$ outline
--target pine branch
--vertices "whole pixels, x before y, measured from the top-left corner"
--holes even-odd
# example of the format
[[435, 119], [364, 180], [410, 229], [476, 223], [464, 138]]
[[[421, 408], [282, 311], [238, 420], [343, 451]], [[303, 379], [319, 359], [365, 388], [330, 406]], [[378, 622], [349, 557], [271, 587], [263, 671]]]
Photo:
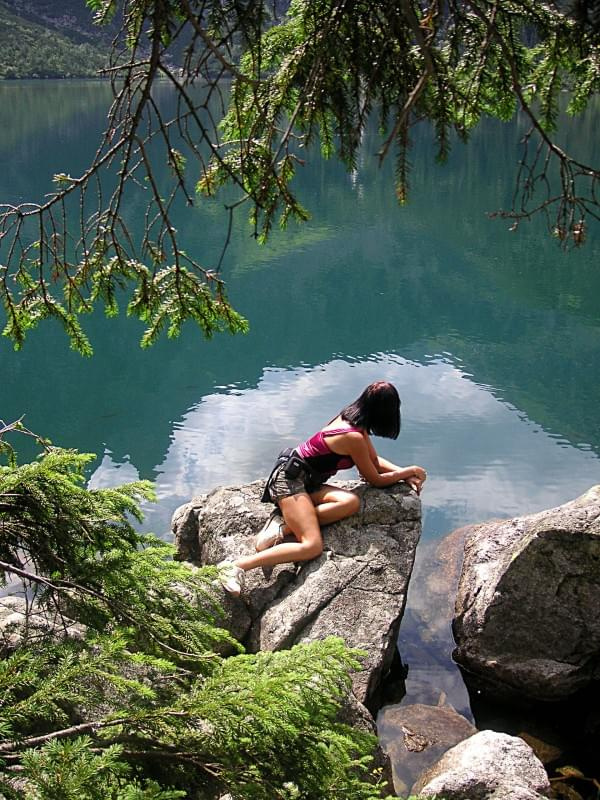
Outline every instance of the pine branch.
[[11, 754], [42, 745], [54, 740], [69, 738], [88, 733], [94, 733], [109, 728], [126, 725], [133, 725], [142, 722], [151, 722], [160, 718], [173, 718], [188, 719], [190, 715], [186, 712], [164, 710], [150, 713], [143, 717], [129, 717], [84, 723], [38, 736], [34, 736], [18, 741], [0, 742], [0, 753], [5, 754], [4, 758]]

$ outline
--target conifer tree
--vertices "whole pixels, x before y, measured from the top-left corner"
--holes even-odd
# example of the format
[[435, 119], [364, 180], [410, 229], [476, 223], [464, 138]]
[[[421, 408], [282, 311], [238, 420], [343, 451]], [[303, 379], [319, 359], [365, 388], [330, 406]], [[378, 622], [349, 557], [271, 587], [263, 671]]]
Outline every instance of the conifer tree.
[[220, 606], [215, 567], [197, 569], [174, 560], [173, 546], [137, 530], [133, 520], [141, 520], [140, 502], [153, 497], [149, 483], [141, 481], [110, 489], [87, 490], [84, 470], [92, 456], [45, 445], [36, 461], [20, 465], [5, 436], [14, 426], [0, 426], [0, 576], [25, 598], [3, 625], [0, 647], [0, 794], [9, 800], [174, 800], [178, 798], [215, 798], [226, 794], [235, 799], [373, 800], [383, 794], [370, 762], [375, 738], [338, 722], [338, 711], [349, 689], [349, 671], [358, 665], [356, 653], [347, 650], [341, 640], [331, 639], [282, 652], [247, 655], [219, 624]]

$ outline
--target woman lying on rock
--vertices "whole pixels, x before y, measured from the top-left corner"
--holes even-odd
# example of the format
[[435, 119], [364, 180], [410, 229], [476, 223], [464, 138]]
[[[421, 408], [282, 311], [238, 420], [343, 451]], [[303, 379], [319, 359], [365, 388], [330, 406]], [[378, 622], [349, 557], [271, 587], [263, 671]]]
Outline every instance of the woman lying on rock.
[[359, 510], [360, 500], [353, 492], [327, 484], [327, 480], [339, 470], [356, 466], [362, 478], [375, 487], [385, 487], [404, 480], [419, 494], [426, 477], [426, 471], [420, 466], [400, 467], [377, 455], [369, 436], [374, 435], [396, 439], [400, 429], [400, 400], [396, 388], [390, 383], [379, 381], [368, 386], [356, 401], [342, 409], [338, 415], [318, 432], [293, 450], [282, 452], [267, 482], [263, 499], [275, 503], [276, 508], [255, 541], [257, 554], [219, 563], [221, 583], [226, 590], [237, 596], [242, 590], [244, 571], [259, 567], [270, 567], [283, 563], [310, 560], [320, 555], [323, 549], [321, 527], [350, 516]]

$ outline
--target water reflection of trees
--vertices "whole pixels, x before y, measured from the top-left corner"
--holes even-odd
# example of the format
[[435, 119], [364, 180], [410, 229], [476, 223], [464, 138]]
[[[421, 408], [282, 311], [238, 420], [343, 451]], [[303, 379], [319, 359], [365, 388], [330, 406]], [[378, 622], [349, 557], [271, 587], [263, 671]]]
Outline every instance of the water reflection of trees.
[[[28, 148], [30, 140], [36, 141], [40, 139], [47, 141], [61, 133], [65, 125], [77, 120], [78, 124], [91, 117], [99, 121], [103, 119], [111, 99], [110, 87], [102, 81], [57, 81], [0, 82], [0, 152], [8, 152], [11, 146], [18, 145], [19, 150]], [[75, 135], [79, 135], [79, 126], [73, 130]]]
[[[469, 149], [457, 143], [446, 167], [431, 164], [430, 142], [425, 138], [414, 143], [411, 204], [400, 209], [393, 200], [390, 173], [366, 159], [351, 177], [337, 163], [317, 161], [297, 173], [298, 191], [314, 215], [308, 224], [275, 234], [268, 246], [258, 247], [244, 218], [239, 216], [223, 269], [233, 303], [251, 320], [250, 335], [204, 343], [190, 330], [177, 342], [158, 342], [152, 352], [138, 351], [139, 325], [122, 317], [107, 324], [98, 314], [86, 323], [97, 345], [92, 362], [67, 351], [60, 332], [49, 328], [33, 335], [21, 355], [12, 355], [6, 342], [0, 346], [5, 376], [2, 403], [5, 417], [28, 412], [28, 425], [63, 443], [98, 451], [107, 428], [146, 476], [163, 458], [174, 421], [217, 385], [257, 386], [266, 364], [281, 367], [321, 364], [338, 355], [359, 359], [376, 352], [395, 352], [424, 363], [435, 353], [448, 352], [468, 373], [547, 430], [577, 445], [587, 443], [600, 452], [600, 425], [595, 414], [596, 378], [600, 366], [599, 283], [596, 242], [565, 255], [553, 242], [540, 236], [532, 225], [510, 234], [505, 223], [488, 220], [484, 213], [506, 202], [506, 174], [513, 167], [518, 130], [513, 126], [489, 122], [475, 133]], [[51, 108], [59, 109], [59, 119], [73, 126], [73, 138], [95, 125], [104, 90], [102, 84], [46, 84], [40, 117], [51, 121]], [[176, 224], [189, 246], [207, 261], [218, 257], [225, 225], [220, 216], [221, 201], [212, 201], [193, 209], [181, 209]], [[590, 115], [565, 129], [565, 135], [588, 147], [597, 116]], [[27, 149], [42, 133], [21, 108], [16, 119]], [[38, 180], [43, 157], [29, 163], [20, 156], [24, 182]], [[58, 412], [49, 419], [46, 399], [51, 394]], [[35, 117], [33, 93], [28, 93], [25, 107]], [[139, 209], [132, 203], [127, 214], [134, 224]], [[55, 159], [49, 138], [44, 158]], [[80, 384], [86, 391], [72, 392]]]

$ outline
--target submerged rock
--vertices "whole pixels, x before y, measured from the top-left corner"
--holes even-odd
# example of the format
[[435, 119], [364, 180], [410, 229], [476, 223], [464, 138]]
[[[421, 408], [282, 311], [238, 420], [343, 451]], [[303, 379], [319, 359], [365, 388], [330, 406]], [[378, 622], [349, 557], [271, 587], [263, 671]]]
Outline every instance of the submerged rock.
[[454, 530], [440, 539], [424, 540], [420, 545], [411, 581], [422, 590], [413, 593], [410, 602], [410, 610], [423, 642], [443, 650], [451, 639], [450, 630], [454, 609], [454, 605], [462, 567], [465, 540], [477, 526], [471, 525]]
[[444, 702], [464, 714], [470, 706], [469, 696], [461, 673], [452, 662], [451, 654], [455, 646], [451, 627], [458, 584], [460, 576], [464, 549], [464, 540], [470, 528], [460, 528], [440, 539], [424, 539], [419, 543], [411, 580], [411, 585], [400, 633], [400, 646], [403, 662], [409, 666], [406, 682], [406, 690], [413, 704], [438, 705], [440, 696], [444, 695]]
[[600, 593], [600, 486], [595, 486], [579, 498], [556, 508], [525, 516], [476, 526], [467, 539], [453, 625], [457, 648], [455, 658], [465, 668], [493, 686], [495, 691], [551, 701], [567, 696], [600, 678], [600, 615], [597, 610]]
[[518, 734], [532, 749], [544, 766], [557, 760], [562, 754], [562, 749], [535, 736], [529, 732], [523, 731]]
[[543, 766], [530, 747], [520, 738], [492, 731], [482, 731], [461, 742], [446, 752], [439, 761], [420, 778], [412, 788], [412, 793], [424, 798], [437, 797], [447, 800], [539, 800], [550, 796], [550, 784]]
[[[270, 570], [251, 570], [246, 575], [246, 586], [240, 599], [228, 602], [229, 614], [237, 635], [250, 652], [282, 649], [333, 635], [342, 637], [348, 645], [366, 651], [361, 670], [353, 675], [353, 692], [359, 701], [369, 704], [375, 697], [382, 679], [392, 662], [421, 526], [421, 500], [403, 483], [383, 490], [355, 482], [339, 484], [354, 491], [362, 499], [359, 514], [324, 528], [324, 553], [310, 562], [280, 565]], [[263, 483], [256, 482], [245, 486], [219, 488], [190, 502], [175, 512], [172, 525], [179, 557], [196, 563], [211, 564], [254, 552], [254, 539], [273, 507], [260, 502]]]
[[477, 729], [465, 718], [448, 705], [433, 706], [418, 703], [385, 707], [380, 713], [377, 720], [378, 733], [382, 747], [389, 756], [392, 764], [394, 787], [398, 794], [404, 796], [408, 795], [410, 787], [424, 770], [432, 766], [447, 750], [475, 733]]

